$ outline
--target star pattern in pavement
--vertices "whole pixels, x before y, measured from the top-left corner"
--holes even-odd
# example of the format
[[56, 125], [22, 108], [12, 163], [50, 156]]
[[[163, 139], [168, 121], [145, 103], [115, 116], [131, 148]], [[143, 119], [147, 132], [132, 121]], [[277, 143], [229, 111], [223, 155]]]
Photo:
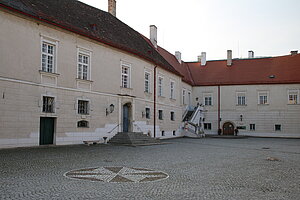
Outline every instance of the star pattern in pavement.
[[109, 182], [133, 182], [137, 183], [142, 182], [146, 182], [160, 180], [168, 178], [168, 174], [165, 173], [160, 171], [157, 171], [149, 169], [138, 168], [122, 167], [117, 167], [113, 166], [115, 167], [107, 167], [91, 168], [75, 170], [70, 171], [64, 174], [66, 175], [64, 176], [74, 179], [88, 180], [92, 181]]

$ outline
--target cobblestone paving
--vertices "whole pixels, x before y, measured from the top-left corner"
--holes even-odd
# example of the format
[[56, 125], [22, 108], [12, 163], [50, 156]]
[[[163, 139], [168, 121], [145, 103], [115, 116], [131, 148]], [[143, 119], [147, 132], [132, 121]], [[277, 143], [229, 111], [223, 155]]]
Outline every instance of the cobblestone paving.
[[[254, 200], [285, 199], [295, 200], [300, 199], [300, 139], [249, 138], [245, 139], [223, 139], [217, 138], [193, 139], [183, 138], [170, 140], [172, 144], [137, 147], [116, 146], [104, 145], [87, 146], [81, 145], [69, 146], [8, 149], [0, 150], [0, 199], [102, 199], [136, 199], [140, 200], [149, 199], [211, 199], [215, 200], [222, 199]], [[76, 169], [97, 168], [107, 166], [117, 166], [137, 169], [141, 168], [164, 172], [170, 176], [166, 179], [152, 182], [123, 182], [119, 183], [113, 182], [90, 181], [71, 179], [64, 176], [65, 173]]]

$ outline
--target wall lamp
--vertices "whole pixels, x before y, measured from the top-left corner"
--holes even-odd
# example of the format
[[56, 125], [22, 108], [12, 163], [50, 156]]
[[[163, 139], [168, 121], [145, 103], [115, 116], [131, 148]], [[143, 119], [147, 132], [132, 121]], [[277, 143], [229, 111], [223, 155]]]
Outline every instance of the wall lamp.
[[106, 108], [106, 116], [113, 112], [114, 110], [114, 105], [112, 104], [110, 104], [109, 108]]
[[243, 121], [243, 115], [241, 113], [240, 117], [240, 121]]

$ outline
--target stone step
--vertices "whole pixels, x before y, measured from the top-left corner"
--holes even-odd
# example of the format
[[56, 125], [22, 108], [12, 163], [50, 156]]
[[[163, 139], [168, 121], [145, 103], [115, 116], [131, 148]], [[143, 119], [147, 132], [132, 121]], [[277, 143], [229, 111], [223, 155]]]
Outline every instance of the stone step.
[[138, 145], [157, 144], [161, 143], [162, 142], [158, 139], [153, 138], [144, 134], [141, 132], [119, 132], [112, 138], [107, 142], [113, 144], [130, 145], [134, 146]]

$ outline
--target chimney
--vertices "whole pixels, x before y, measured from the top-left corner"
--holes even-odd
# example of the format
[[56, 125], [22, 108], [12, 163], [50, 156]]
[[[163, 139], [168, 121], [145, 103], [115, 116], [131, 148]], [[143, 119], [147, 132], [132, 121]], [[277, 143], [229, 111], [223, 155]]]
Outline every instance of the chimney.
[[108, 12], [115, 17], [116, 17], [116, 0], [108, 0]]
[[154, 25], [150, 25], [150, 40], [152, 44], [153, 44], [156, 49], [157, 47], [157, 27]]
[[175, 52], [175, 56], [180, 64], [182, 63], [181, 58], [181, 52], [177, 51]]
[[205, 66], [206, 64], [206, 52], [202, 52], [201, 55], [201, 66]]
[[198, 62], [201, 62], [201, 56], [200, 54], [197, 58]]
[[295, 55], [299, 54], [298, 53], [298, 50], [295, 50], [290, 52], [292, 56]]
[[254, 58], [254, 51], [250, 50], [252, 51], [248, 51], [248, 58]]
[[227, 50], [227, 66], [231, 66], [232, 64], [232, 50]]

